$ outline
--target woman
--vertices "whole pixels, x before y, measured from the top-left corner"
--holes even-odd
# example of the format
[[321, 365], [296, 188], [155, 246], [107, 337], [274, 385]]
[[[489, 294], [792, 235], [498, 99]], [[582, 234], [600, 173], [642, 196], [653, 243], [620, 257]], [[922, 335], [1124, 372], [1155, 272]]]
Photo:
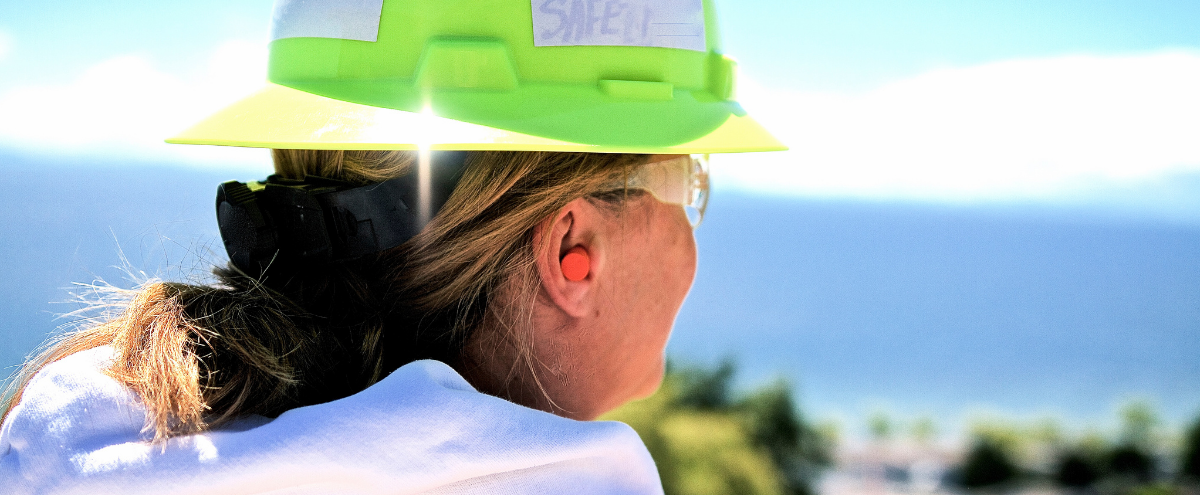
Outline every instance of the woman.
[[733, 64], [716, 48], [711, 8], [691, 0], [614, 2], [595, 23], [568, 2], [329, 1], [276, 3], [268, 87], [174, 138], [173, 142], [270, 147], [278, 173], [263, 183], [223, 183], [218, 195], [218, 218], [231, 261], [212, 286], [155, 283], [139, 289], [119, 317], [70, 335], [27, 366], [7, 407], [0, 437], [0, 474], [13, 492], [309, 492], [650, 493], [661, 491], [652, 461], [632, 430], [619, 424], [587, 421], [629, 400], [653, 393], [662, 377], [664, 345], [695, 272], [693, 229], [703, 211], [708, 181], [703, 161], [688, 154], [779, 149], [779, 145], [731, 101]]

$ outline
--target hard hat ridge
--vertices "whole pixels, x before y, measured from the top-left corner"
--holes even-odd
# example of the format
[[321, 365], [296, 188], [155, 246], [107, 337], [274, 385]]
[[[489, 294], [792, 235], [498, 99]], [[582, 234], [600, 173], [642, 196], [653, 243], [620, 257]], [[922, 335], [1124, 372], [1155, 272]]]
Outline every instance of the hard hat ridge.
[[[415, 149], [588, 151], [654, 153], [711, 153], [784, 149], [733, 101], [737, 64], [720, 52], [711, 0], [280, 0], [277, 4], [268, 72], [269, 86], [170, 140], [179, 143], [322, 149]], [[304, 20], [318, 14], [336, 22], [314, 23]]]

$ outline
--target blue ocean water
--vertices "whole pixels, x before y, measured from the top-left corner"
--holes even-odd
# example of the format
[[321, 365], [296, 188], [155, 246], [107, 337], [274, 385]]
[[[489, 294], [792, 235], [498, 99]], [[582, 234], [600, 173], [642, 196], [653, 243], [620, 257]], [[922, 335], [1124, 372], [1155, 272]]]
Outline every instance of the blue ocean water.
[[224, 255], [212, 210], [217, 184], [230, 179], [251, 180], [245, 172], [209, 171], [146, 163], [128, 164], [62, 159], [53, 161], [0, 155], [0, 191], [0, 214], [3, 236], [0, 248], [0, 328], [0, 368], [6, 376], [58, 327], [72, 320], [57, 317], [80, 307], [69, 302], [72, 284], [104, 281], [119, 287], [132, 287], [131, 274], [175, 279], [205, 274], [207, 261]]
[[990, 411], [1018, 419], [1051, 414], [1073, 424], [1110, 425], [1121, 402], [1142, 398], [1158, 406], [1168, 424], [1193, 419], [1200, 410], [1200, 225], [1074, 209], [1009, 206], [951, 206], [785, 199], [715, 194], [710, 213], [697, 233], [702, 255], [696, 282], [680, 316], [670, 346], [671, 354], [711, 362], [730, 355], [736, 358], [749, 382], [780, 374], [797, 384], [806, 407], [818, 416], [831, 415], [853, 422], [879, 408], [907, 418], [925, 414], [950, 422], [976, 411]]
[[[1052, 413], [1074, 423], [1104, 424], [1122, 400], [1147, 397], [1175, 425], [1200, 413], [1200, 224], [1043, 207], [975, 206], [774, 198], [718, 190], [699, 231], [700, 263], [695, 285], [678, 319], [668, 352], [679, 361], [708, 363], [730, 356], [737, 360], [744, 384], [784, 376], [797, 386], [805, 412], [814, 417], [835, 416], [852, 423], [879, 407], [902, 417], [927, 414], [950, 423], [978, 408], [1019, 416]], [[210, 171], [149, 164], [129, 165], [40, 160], [1, 156], [0, 205], [4, 239], [0, 247], [0, 365], [8, 372], [62, 322], [53, 315], [72, 310], [65, 287], [99, 278], [127, 287], [121, 252], [131, 268], [170, 278], [202, 275], [208, 263], [223, 256], [212, 207], [216, 184], [228, 179], [253, 180], [255, 172]]]

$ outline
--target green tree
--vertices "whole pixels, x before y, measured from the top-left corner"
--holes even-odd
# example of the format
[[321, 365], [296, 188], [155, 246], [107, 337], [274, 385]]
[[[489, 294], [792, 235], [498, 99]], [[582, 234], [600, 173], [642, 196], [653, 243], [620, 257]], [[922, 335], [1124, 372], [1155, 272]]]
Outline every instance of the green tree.
[[1111, 473], [1132, 481], [1145, 483], [1152, 480], [1155, 470], [1155, 461], [1151, 454], [1154, 444], [1156, 429], [1160, 423], [1158, 415], [1152, 406], [1144, 401], [1133, 401], [1122, 407], [1120, 414], [1122, 423], [1121, 430], [1121, 442], [1109, 453], [1108, 468]]
[[961, 468], [960, 480], [963, 486], [970, 488], [986, 487], [996, 485], [1014, 480], [1018, 473], [1016, 466], [1009, 453], [998, 441], [985, 437], [978, 437], [975, 441]]
[[1153, 458], [1138, 445], [1128, 443], [1117, 446], [1109, 455], [1108, 468], [1111, 473], [1137, 482], [1148, 482], [1152, 479], [1155, 467]]
[[829, 442], [806, 422], [796, 405], [787, 382], [779, 381], [736, 398], [731, 386], [735, 368], [730, 360], [713, 368], [677, 368], [670, 365], [660, 391], [648, 399], [631, 403], [609, 414], [604, 419], [626, 422], [639, 433], [655, 460], [667, 494], [813, 494], [811, 483], [829, 462]]
[[872, 413], [868, 420], [868, 429], [873, 439], [880, 442], [890, 440], [896, 427], [889, 415], [884, 411], [880, 409]]
[[1055, 481], [1062, 486], [1077, 488], [1089, 487], [1102, 476], [1103, 472], [1100, 462], [1094, 456], [1078, 450], [1073, 450], [1064, 454], [1059, 460], [1055, 475]]
[[797, 495], [808, 495], [813, 493], [811, 483], [830, 462], [830, 446], [826, 444], [826, 439], [806, 422], [796, 407], [789, 384], [783, 381], [778, 381], [754, 392], [736, 404], [743, 413], [750, 434], [756, 444], [766, 448], [783, 478], [785, 491]]
[[666, 493], [696, 495], [739, 493], [754, 495], [784, 494], [782, 480], [767, 451], [754, 445], [737, 416], [726, 413], [680, 406], [685, 379], [679, 372], [669, 372], [659, 392], [644, 400], [636, 401], [608, 414], [602, 419], [622, 421], [638, 432], [655, 461]]
[[1122, 443], [1147, 449], [1152, 445], [1156, 428], [1160, 423], [1159, 416], [1151, 404], [1145, 401], [1132, 401], [1123, 406], [1120, 412], [1122, 424]]
[[1108, 473], [1108, 467], [1106, 457], [1111, 449], [1107, 438], [1099, 432], [1093, 431], [1088, 431], [1060, 451], [1053, 479], [1062, 486], [1074, 488], [1082, 488], [1090, 486], [1104, 478]]
[[913, 440], [920, 445], [927, 445], [937, 438], [938, 432], [937, 426], [932, 418], [928, 416], [923, 416], [914, 421], [910, 429]]
[[1044, 445], [1054, 447], [1058, 447], [1065, 443], [1065, 435], [1061, 424], [1055, 419], [1051, 417], [1045, 417], [1038, 420], [1030, 427], [1029, 434], [1031, 439]]
[[1183, 445], [1183, 450], [1180, 461], [1180, 474], [1184, 481], [1196, 484], [1200, 484], [1200, 418], [1197, 419], [1185, 434]]
[[725, 359], [717, 367], [710, 369], [695, 367], [684, 368], [679, 370], [670, 370], [679, 385], [679, 391], [676, 401], [680, 407], [701, 410], [715, 410], [726, 409], [731, 406], [732, 388], [732, 380], [735, 373], [735, 366], [731, 359]]

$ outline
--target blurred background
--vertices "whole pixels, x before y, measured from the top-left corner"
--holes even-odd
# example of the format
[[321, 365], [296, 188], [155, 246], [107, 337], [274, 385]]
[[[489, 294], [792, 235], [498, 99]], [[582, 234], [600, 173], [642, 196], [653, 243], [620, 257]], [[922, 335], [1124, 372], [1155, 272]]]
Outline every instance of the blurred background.
[[[1187, 477], [1200, 475], [1200, 79], [1200, 3], [1189, 0], [1059, 0], [897, 1], [718, 0], [725, 51], [740, 60], [739, 100], [792, 149], [784, 153], [714, 157], [714, 190], [705, 222], [697, 232], [701, 255], [698, 275], [669, 345], [672, 369], [661, 393], [612, 414], [637, 428], [658, 460], [669, 493], [950, 493], [979, 489], [1009, 492], [1192, 493]], [[224, 259], [211, 206], [216, 185], [224, 180], [258, 180], [271, 172], [266, 151], [165, 145], [162, 139], [256, 88], [264, 79], [270, 0], [187, 2], [46, 0], [0, 3], [0, 213], [0, 364], [6, 376], [66, 319], [72, 284], [100, 281], [128, 287], [147, 277], [204, 281], [208, 266]]]

